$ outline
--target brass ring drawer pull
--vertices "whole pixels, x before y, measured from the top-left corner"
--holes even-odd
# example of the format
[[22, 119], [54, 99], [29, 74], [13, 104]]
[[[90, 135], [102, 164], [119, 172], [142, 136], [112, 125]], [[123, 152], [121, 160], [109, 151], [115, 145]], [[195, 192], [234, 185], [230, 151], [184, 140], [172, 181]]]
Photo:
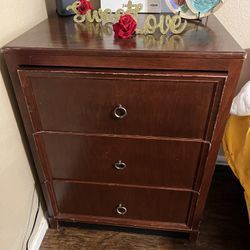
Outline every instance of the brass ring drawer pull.
[[121, 119], [127, 116], [127, 112], [126, 108], [125, 108], [120, 104], [114, 109], [113, 113], [116, 118]]
[[116, 210], [119, 215], [125, 215], [127, 212], [127, 208], [121, 204], [119, 204]]
[[124, 170], [127, 166], [125, 163], [120, 160], [114, 164], [114, 167], [118, 170]]

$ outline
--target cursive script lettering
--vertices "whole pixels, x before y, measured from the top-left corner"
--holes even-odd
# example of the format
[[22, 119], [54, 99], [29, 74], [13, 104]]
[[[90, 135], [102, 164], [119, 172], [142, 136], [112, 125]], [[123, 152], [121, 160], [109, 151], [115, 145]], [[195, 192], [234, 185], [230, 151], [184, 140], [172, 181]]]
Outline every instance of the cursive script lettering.
[[113, 15], [110, 9], [101, 10], [103, 9], [99, 8], [101, 9], [90, 11], [92, 10], [88, 10], [86, 14], [83, 15], [79, 14], [78, 10], [77, 10], [80, 5], [80, 1], [76, 1], [71, 5], [67, 6], [66, 10], [71, 10], [75, 15], [73, 18], [74, 22], [79, 23], [81, 23], [86, 21], [90, 22], [94, 22], [101, 23], [99, 22], [108, 23], [106, 22], [114, 23], [118, 22], [118, 21], [123, 14], [128, 14], [132, 15], [135, 19], [138, 17], [138, 13], [142, 10], [143, 6], [142, 4], [132, 4], [132, 1], [128, 1], [127, 7], [127, 11], [121, 8], [117, 10]]
[[155, 33], [158, 28], [163, 35], [168, 34], [166, 33], [171, 32], [174, 34], [179, 34], [183, 32], [187, 25], [187, 21], [185, 19], [182, 23], [182, 21], [181, 17], [179, 15], [175, 15], [171, 17], [170, 15], [163, 16], [162, 14], [158, 23], [157, 20], [155, 16], [153, 15], [149, 15], [144, 22], [144, 27], [141, 29], [137, 29], [136, 32], [138, 34], [142, 34], [144, 35], [151, 34]]
[[[119, 21], [120, 17], [124, 14], [128, 14], [132, 15], [136, 20], [138, 16], [138, 13], [142, 10], [143, 6], [142, 4], [132, 4], [132, 0], [129, 0], [127, 5], [127, 10], [119, 9], [113, 14], [111, 10], [109, 9], [102, 10], [101, 8], [97, 10], [88, 10], [86, 14], [82, 15], [78, 13], [78, 8], [80, 5], [80, 1], [76, 1], [71, 5], [67, 6], [67, 10], [71, 10], [76, 14], [73, 18], [74, 22], [78, 23], [82, 23], [86, 21], [92, 23], [94, 22], [99, 23], [115, 23]], [[144, 21], [144, 25], [142, 29], [137, 29], [136, 32], [138, 34], [146, 35], [155, 33], [158, 28], [161, 34], [165, 35], [169, 32], [174, 34], [178, 34], [182, 33], [185, 29], [187, 25], [187, 21], [185, 20], [182, 22], [181, 16], [177, 15], [172, 16], [168, 15], [161, 15], [158, 22], [156, 16], [152, 15], [148, 15]]]

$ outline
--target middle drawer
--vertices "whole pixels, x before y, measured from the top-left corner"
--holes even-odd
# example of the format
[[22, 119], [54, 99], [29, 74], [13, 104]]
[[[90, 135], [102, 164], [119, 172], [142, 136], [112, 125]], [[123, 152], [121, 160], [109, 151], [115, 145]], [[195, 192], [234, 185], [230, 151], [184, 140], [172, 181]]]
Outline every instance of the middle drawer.
[[100, 136], [85, 134], [58, 133], [52, 132], [42, 132], [34, 135], [40, 157], [48, 166], [49, 171], [52, 179], [68, 179], [85, 181], [89, 182], [112, 183], [152, 186], [172, 187], [193, 189], [196, 177], [202, 172], [202, 168], [208, 152], [209, 144], [197, 141], [144, 138], [140, 138], [113, 136]]

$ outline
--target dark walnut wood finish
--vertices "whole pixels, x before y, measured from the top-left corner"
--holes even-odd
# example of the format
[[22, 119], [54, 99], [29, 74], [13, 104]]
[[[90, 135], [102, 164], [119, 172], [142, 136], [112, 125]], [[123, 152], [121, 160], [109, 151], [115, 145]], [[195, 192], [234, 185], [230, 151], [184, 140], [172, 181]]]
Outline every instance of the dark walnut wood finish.
[[[69, 215], [80, 219], [83, 216], [92, 216], [94, 220], [98, 220], [98, 218], [103, 217], [107, 220], [119, 222], [122, 225], [131, 224], [134, 220], [138, 220], [140, 224], [149, 224], [144, 222], [149, 220], [151, 225], [162, 225], [164, 228], [164, 223], [169, 224], [173, 223], [178, 224], [183, 224], [182, 227], [187, 227], [189, 214], [193, 193], [184, 191], [176, 191], [164, 189], [155, 189], [140, 187], [133, 188], [125, 186], [108, 185], [79, 183], [64, 181], [54, 181], [53, 183], [59, 211], [59, 216], [63, 217]], [[127, 210], [121, 210], [119, 215], [119, 204]], [[84, 197], [85, 202], [79, 198]], [[167, 202], [163, 202], [163, 200], [167, 200]]]
[[132, 39], [115, 41], [109, 27], [98, 24], [74, 24], [71, 19], [54, 16], [46, 20], [7, 45], [2, 49], [10, 74], [31, 150], [47, 206], [50, 226], [56, 228], [59, 221], [76, 221], [92, 223], [179, 231], [189, 233], [192, 240], [197, 237], [202, 214], [213, 174], [217, 153], [245, 54], [214, 16], [209, 17], [207, 25], [191, 23], [183, 34], [168, 37], [138, 36]]
[[[88, 71], [84, 72], [74, 71], [67, 72], [67, 68], [59, 70], [45, 69], [30, 70], [18, 70], [32, 118], [33, 123], [36, 131], [65, 131], [108, 134], [121, 134], [138, 135], [201, 138], [211, 139], [211, 135], [216, 117], [226, 75], [219, 73], [210, 73], [187, 72], [161, 72], [139, 71], [133, 72], [127, 70], [107, 72], [103, 70], [94, 72]], [[114, 110], [120, 104], [129, 112], [124, 119], [115, 119]]]
[[202, 169], [208, 153], [209, 144], [197, 141], [185, 140], [176, 140], [138, 137], [133, 138], [118, 136], [105, 136], [84, 134], [60, 133], [43, 132], [33, 135], [36, 141], [40, 152], [46, 151], [47, 162], [53, 179], [67, 179], [91, 182], [126, 184], [147, 186], [180, 188], [192, 190], [197, 188], [196, 184], [197, 178], [197, 171]]

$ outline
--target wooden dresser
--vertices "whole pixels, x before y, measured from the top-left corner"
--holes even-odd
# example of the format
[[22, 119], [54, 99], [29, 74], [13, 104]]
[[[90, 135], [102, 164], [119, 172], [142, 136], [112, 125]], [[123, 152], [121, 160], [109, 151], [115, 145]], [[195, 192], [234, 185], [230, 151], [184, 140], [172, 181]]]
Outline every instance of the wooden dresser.
[[214, 16], [209, 17], [207, 26], [201, 23], [189, 23], [187, 30], [183, 34], [169, 37], [138, 36], [133, 39], [114, 41], [111, 26], [103, 27], [98, 24], [74, 24], [71, 17], [65, 18], [52, 16], [4, 47], [3, 52], [9, 71], [30, 147], [43, 192], [48, 212], [48, 217], [51, 227], [58, 227], [58, 221], [83, 222], [97, 224], [104, 224], [185, 232], [193, 239], [197, 237], [200, 223], [215, 165], [216, 157], [245, 54]]

